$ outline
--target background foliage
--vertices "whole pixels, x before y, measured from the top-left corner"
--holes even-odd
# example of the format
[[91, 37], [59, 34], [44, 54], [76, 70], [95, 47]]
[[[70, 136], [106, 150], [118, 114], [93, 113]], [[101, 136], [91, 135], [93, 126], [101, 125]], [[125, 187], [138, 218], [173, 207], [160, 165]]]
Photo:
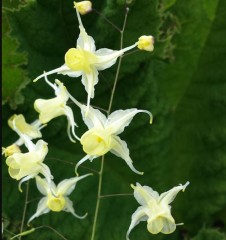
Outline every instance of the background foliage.
[[[131, 234], [131, 239], [163, 239], [225, 240], [226, 208], [226, 80], [225, 74], [226, 57], [226, 2], [222, 0], [150, 0], [128, 1], [130, 9], [125, 35], [124, 46], [132, 45], [140, 35], [151, 34], [155, 37], [155, 49], [154, 53], [138, 52], [124, 58], [112, 110], [136, 107], [149, 110], [154, 114], [154, 123], [149, 127], [147, 116], [139, 115], [135, 117], [131, 125], [123, 133], [122, 138], [127, 141], [134, 164], [137, 169], [145, 172], [144, 176], [139, 176], [130, 171], [123, 160], [110, 154], [106, 155], [103, 186], [103, 194], [122, 193], [133, 193], [129, 183], [139, 182], [152, 187], [161, 193], [180, 183], [191, 182], [185, 193], [180, 193], [173, 204], [173, 215], [177, 222], [185, 222], [171, 235], [151, 235], [147, 232], [145, 223], [139, 224]], [[41, 80], [33, 84], [33, 79], [45, 70], [53, 69], [63, 64], [64, 53], [76, 44], [78, 33], [78, 24], [72, 1], [54, 0], [3, 1], [3, 115], [2, 119], [3, 131], [3, 145], [7, 146], [18, 138], [7, 126], [7, 119], [14, 113], [22, 113], [30, 123], [38, 117], [32, 106], [35, 99], [53, 97], [53, 91]], [[88, 217], [84, 220], [79, 220], [66, 213], [51, 213], [44, 215], [33, 221], [32, 226], [50, 225], [69, 239], [90, 239], [96, 199], [98, 177], [94, 175], [79, 183], [71, 196], [76, 211], [80, 214], [88, 212]], [[49, 151], [46, 162], [50, 167], [56, 182], [73, 176], [74, 170], [71, 164], [59, 162], [59, 160], [68, 161], [74, 164], [84, 156], [79, 143], [74, 144], [69, 141], [66, 134], [66, 119], [62, 118], [53, 119], [43, 131], [44, 140], [49, 143]], [[131, 215], [139, 205], [131, 196], [106, 198], [101, 200], [97, 234], [97, 239], [119, 240], [124, 238], [130, 222]], [[3, 175], [3, 212], [5, 233], [3, 239], [8, 239], [10, 235], [5, 231], [19, 232], [25, 195], [18, 192], [17, 182], [9, 178], [4, 159], [2, 163]], [[94, 37], [97, 47], [119, 48], [119, 33], [100, 17], [93, 12], [81, 17], [89, 35]], [[125, 9], [125, 0], [97, 0], [92, 2], [96, 9], [105, 15], [117, 25], [122, 26]], [[96, 88], [96, 94], [92, 105], [107, 108], [116, 68], [115, 66], [108, 70], [101, 72], [100, 81]], [[80, 80], [56, 75], [48, 77], [53, 81], [57, 77], [64, 82], [71, 93], [82, 102], [86, 102], [86, 94]], [[30, 181], [29, 201], [26, 220], [35, 212], [40, 195], [35, 187], [34, 181]], [[23, 238], [30, 239], [61, 239], [48, 229], [43, 229]], [[81, 135], [85, 129], [77, 108], [71, 103], [76, 120], [80, 127], [76, 130]], [[87, 167], [99, 169], [99, 159], [91, 163], [85, 163]], [[90, 171], [81, 167], [81, 175]]]

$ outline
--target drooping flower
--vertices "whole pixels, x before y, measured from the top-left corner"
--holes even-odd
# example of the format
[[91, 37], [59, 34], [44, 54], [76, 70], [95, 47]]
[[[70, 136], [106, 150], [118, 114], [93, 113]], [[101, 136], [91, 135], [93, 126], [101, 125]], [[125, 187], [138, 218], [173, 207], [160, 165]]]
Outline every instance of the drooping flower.
[[22, 137], [25, 144], [29, 151], [26, 153], [17, 152], [7, 157], [6, 162], [9, 168], [8, 169], [9, 174], [13, 179], [20, 180], [19, 185], [19, 190], [22, 191], [21, 188], [21, 184], [26, 181], [27, 181], [32, 178], [33, 178], [39, 174], [41, 174], [50, 182], [52, 178], [53, 178], [49, 169], [47, 165], [42, 162], [44, 161], [46, 154], [47, 156], [48, 150], [47, 143], [42, 140], [39, 140], [35, 145], [30, 139], [30, 138], [25, 135], [21, 134], [21, 138]]
[[137, 42], [131, 46], [125, 48], [117, 51], [105, 48], [100, 49], [96, 51], [95, 43], [93, 38], [87, 34], [85, 28], [84, 28], [79, 14], [78, 7], [76, 7], [76, 10], [79, 23], [80, 34], [77, 40], [76, 48], [71, 48], [66, 52], [65, 57], [65, 63], [60, 67], [40, 75], [34, 81], [34, 82], [43, 77], [51, 74], [56, 73], [70, 76], [71, 77], [78, 77], [82, 76], [82, 83], [85, 87], [86, 92], [88, 93], [87, 104], [87, 110], [90, 104], [90, 99], [94, 97], [94, 87], [98, 82], [98, 72], [109, 68], [116, 63], [118, 57], [122, 56], [125, 52], [130, 50], [134, 48], [139, 44]]
[[131, 170], [138, 174], [144, 174], [136, 170], [133, 165], [133, 162], [129, 155], [129, 150], [125, 141], [121, 140], [118, 135], [124, 131], [124, 128], [128, 126], [136, 114], [142, 112], [149, 114], [150, 118], [150, 123], [152, 123], [152, 115], [149, 111], [143, 110], [139, 110], [135, 108], [124, 110], [119, 110], [114, 112], [110, 114], [108, 118], [102, 113], [98, 110], [93, 108], [90, 106], [88, 114], [87, 114], [85, 105], [81, 104], [75, 99], [70, 95], [71, 100], [78, 106], [80, 107], [83, 119], [89, 130], [83, 134], [80, 140], [84, 151], [87, 155], [82, 159], [78, 162], [75, 168], [76, 174], [78, 166], [89, 159], [92, 161], [93, 159], [103, 155], [110, 151], [117, 156], [125, 160], [127, 164]]
[[45, 124], [52, 120], [54, 118], [64, 115], [67, 117], [68, 123], [67, 132], [69, 137], [72, 142], [75, 142], [71, 135], [71, 131], [75, 138], [79, 140], [79, 139], [75, 133], [75, 127], [77, 127], [77, 124], [75, 123], [72, 109], [68, 106], [66, 105], [69, 98], [68, 92], [66, 88], [63, 83], [58, 80], [54, 80], [56, 84], [52, 84], [45, 75], [45, 79], [46, 83], [54, 89], [56, 97], [55, 98], [47, 99], [38, 99], [34, 102], [34, 106], [35, 110], [39, 113], [39, 119], [41, 123]]
[[6, 147], [2, 147], [2, 155], [6, 155], [4, 156], [7, 157], [15, 153], [20, 153], [21, 151], [18, 145], [14, 144], [13, 144], [9, 146], [5, 148]]
[[[27, 123], [23, 115], [22, 114], [16, 115], [18, 114], [15, 114], [9, 118], [8, 123], [8, 124], [12, 130], [16, 131], [19, 134], [17, 135], [23, 134], [30, 138], [31, 139], [41, 138], [42, 136], [40, 129], [41, 130], [46, 125], [42, 125], [42, 123], [38, 120], [36, 120], [30, 124]], [[24, 144], [24, 142], [22, 138], [20, 137], [15, 143], [15, 145], [20, 146]]]
[[153, 36], [144, 36], [146, 35], [142, 36], [138, 39], [138, 48], [141, 50], [149, 51], [153, 51], [154, 49], [154, 40]]
[[74, 8], [77, 9], [78, 9], [78, 11], [81, 15], [85, 15], [86, 14], [92, 10], [92, 2], [90, 1], [83, 1], [79, 2], [74, 2]]
[[38, 190], [45, 196], [39, 201], [38, 206], [36, 212], [29, 220], [28, 223], [30, 223], [33, 219], [38, 217], [43, 214], [48, 213], [50, 210], [56, 212], [64, 211], [72, 213], [75, 217], [82, 219], [86, 217], [87, 213], [83, 216], [80, 216], [76, 214], [74, 210], [72, 201], [68, 198], [68, 194], [69, 196], [75, 188], [77, 182], [86, 177], [91, 175], [93, 174], [88, 174], [81, 176], [63, 180], [56, 187], [55, 182], [51, 181], [51, 189], [46, 179], [43, 179], [38, 176], [36, 178], [36, 183]]
[[175, 224], [175, 221], [171, 214], [171, 206], [169, 205], [175, 198], [179, 191], [185, 191], [185, 188], [190, 184], [187, 181], [186, 184], [175, 187], [168, 191], [163, 193], [160, 195], [155, 191], [151, 188], [147, 186], [142, 186], [137, 182], [136, 186], [132, 185], [131, 186], [134, 190], [134, 196], [135, 198], [141, 206], [134, 212], [132, 216], [132, 220], [126, 235], [127, 240], [129, 240], [129, 235], [132, 229], [141, 221], [147, 221], [147, 228], [150, 233], [155, 234], [160, 232], [164, 234], [169, 234], [175, 231], [177, 225], [183, 225], [181, 224]]

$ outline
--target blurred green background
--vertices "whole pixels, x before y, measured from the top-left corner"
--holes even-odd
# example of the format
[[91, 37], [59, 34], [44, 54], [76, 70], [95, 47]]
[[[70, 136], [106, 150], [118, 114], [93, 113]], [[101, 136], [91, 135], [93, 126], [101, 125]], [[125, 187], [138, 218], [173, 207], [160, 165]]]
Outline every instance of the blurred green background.
[[[130, 184], [137, 182], [151, 187], [161, 193], [181, 183], [191, 182], [184, 193], [179, 193], [172, 205], [172, 213], [177, 223], [184, 222], [184, 226], [178, 226], [175, 232], [170, 235], [159, 234], [155, 236], [148, 233], [145, 222], [141, 222], [130, 234], [131, 240], [139, 239], [174, 240], [226, 240], [226, 74], [226, 0], [131, 0], [126, 2], [130, 8], [125, 33], [124, 46], [132, 45], [142, 35], [153, 35], [155, 39], [155, 49], [153, 53], [140, 51], [123, 58], [119, 79], [113, 104], [113, 110], [132, 108], [146, 109], [152, 111], [154, 118], [153, 124], [149, 126], [146, 114], [138, 114], [120, 137], [127, 142], [134, 165], [139, 170], [145, 172], [144, 176], [137, 175], [130, 170], [123, 160], [109, 153], [106, 156], [103, 180], [103, 194], [124, 193], [133, 193]], [[7, 125], [8, 118], [15, 113], [24, 114], [28, 122], [34, 121], [38, 116], [33, 107], [34, 100], [38, 98], [54, 98], [53, 90], [41, 80], [33, 84], [32, 80], [43, 72], [60, 67], [64, 62], [64, 54], [70, 48], [75, 46], [79, 32], [77, 19], [72, 0], [22, 0], [3, 0], [2, 30], [3, 62], [2, 105], [3, 146], [7, 146], [17, 140], [17, 136]], [[75, 210], [78, 214], [89, 213], [88, 217], [83, 220], [76, 219], [70, 213], [50, 213], [41, 216], [32, 222], [32, 227], [47, 225], [53, 227], [68, 239], [90, 239], [96, 201], [98, 177], [94, 175], [78, 183], [70, 198], [74, 203]], [[70, 143], [66, 133], [66, 117], [53, 119], [42, 131], [44, 140], [48, 142], [49, 152], [45, 161], [51, 169], [57, 183], [65, 178], [74, 176], [74, 165], [84, 156], [81, 145]], [[101, 200], [96, 239], [123, 240], [130, 224], [132, 214], [139, 205], [132, 196], [106, 198]], [[2, 205], [4, 229], [3, 239], [8, 239], [13, 236], [8, 232], [19, 233], [25, 196], [25, 183], [23, 186], [24, 192], [20, 193], [17, 186], [18, 182], [9, 178], [4, 157], [2, 161], [3, 181], [3, 201]], [[81, 17], [89, 36], [93, 36], [96, 42], [97, 49], [105, 47], [119, 50], [120, 42], [120, 34], [98, 15], [93, 12]], [[107, 109], [117, 65], [100, 73], [100, 79], [95, 91], [95, 97], [90, 104]], [[92, 6], [121, 28], [125, 13], [125, 0], [95, 0]], [[79, 78], [71, 78], [60, 75], [53, 75], [48, 78], [52, 81], [56, 78], [63, 81], [71, 94], [81, 102], [86, 102], [86, 93]], [[41, 196], [35, 186], [34, 180], [30, 180], [29, 201], [25, 222], [36, 210], [38, 201]], [[23, 238], [26, 239], [55, 240], [62, 239], [49, 229], [45, 228]], [[79, 137], [86, 130], [78, 110], [74, 104], [69, 103], [74, 112], [75, 119], [79, 126], [77, 130]], [[100, 159], [95, 159], [93, 163], [87, 162], [84, 166], [99, 170]], [[90, 172], [86, 168], [80, 168], [81, 174]], [[60, 160], [72, 162], [72, 164], [61, 163]]]

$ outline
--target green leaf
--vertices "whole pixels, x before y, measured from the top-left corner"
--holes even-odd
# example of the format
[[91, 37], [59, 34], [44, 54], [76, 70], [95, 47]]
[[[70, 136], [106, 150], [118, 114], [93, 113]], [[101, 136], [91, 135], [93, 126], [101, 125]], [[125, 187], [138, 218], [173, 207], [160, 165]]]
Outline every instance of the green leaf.
[[27, 63], [27, 56], [25, 52], [18, 52], [19, 45], [18, 40], [10, 35], [11, 28], [8, 17], [8, 11], [4, 7], [3, 11], [2, 26], [3, 31], [2, 46], [3, 50], [2, 59], [3, 63], [2, 64], [3, 68], [2, 77], [3, 80], [2, 85], [2, 103], [4, 104], [8, 102], [13, 110], [16, 108], [18, 104], [22, 104], [24, 102], [24, 98], [21, 91], [28, 83], [27, 75], [26, 72], [25, 67]]
[[194, 240], [224, 240], [226, 239], [226, 235], [223, 233], [222, 233], [215, 229], [207, 229], [203, 228], [205, 229], [200, 230], [198, 234], [193, 238], [191, 239]]

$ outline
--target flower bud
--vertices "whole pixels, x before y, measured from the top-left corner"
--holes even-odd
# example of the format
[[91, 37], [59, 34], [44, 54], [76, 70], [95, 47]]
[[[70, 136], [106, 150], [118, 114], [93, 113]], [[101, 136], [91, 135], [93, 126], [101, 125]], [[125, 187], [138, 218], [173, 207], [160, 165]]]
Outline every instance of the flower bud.
[[138, 40], [138, 48], [141, 50], [149, 51], [153, 51], [154, 49], [154, 40], [153, 36], [146, 36], [145, 35], [141, 36]]
[[74, 8], [77, 8], [78, 12], [82, 15], [84, 15], [92, 10], [92, 5], [91, 1], [83, 1], [76, 3], [75, 1], [74, 4]]
[[6, 148], [2, 147], [2, 156], [4, 153], [5, 157], [7, 157], [14, 154], [15, 153], [20, 153], [21, 151], [19, 147], [20, 146], [15, 145], [17, 144], [13, 144], [7, 147]]

